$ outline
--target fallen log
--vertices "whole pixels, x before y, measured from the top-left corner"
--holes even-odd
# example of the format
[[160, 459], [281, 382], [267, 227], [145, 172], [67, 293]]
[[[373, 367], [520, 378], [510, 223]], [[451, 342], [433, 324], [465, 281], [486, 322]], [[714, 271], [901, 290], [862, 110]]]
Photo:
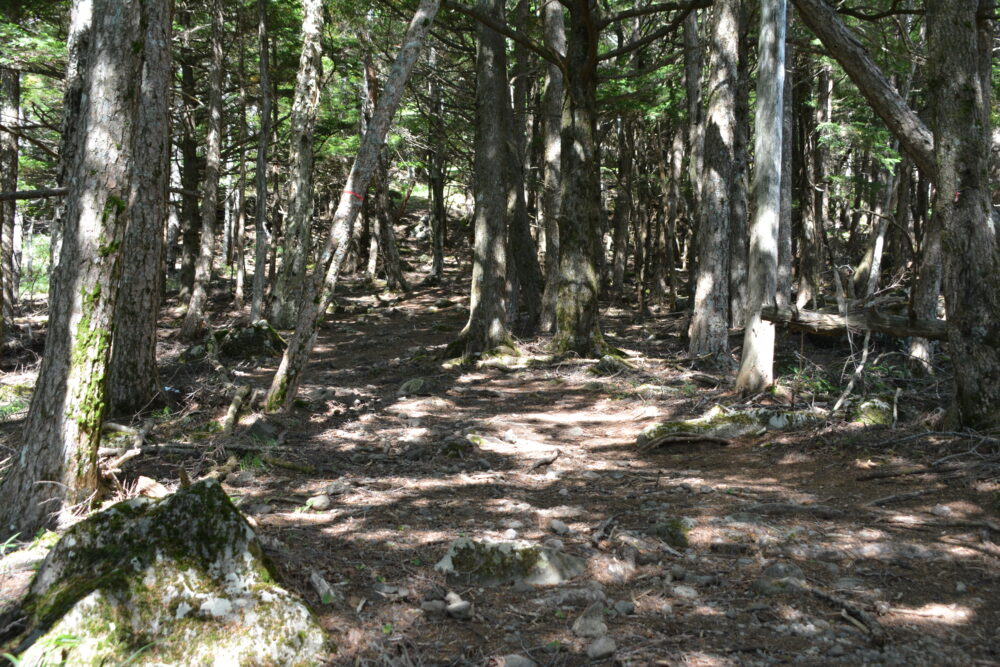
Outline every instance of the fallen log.
[[848, 331], [868, 331], [892, 335], [900, 338], [917, 337], [935, 340], [947, 340], [947, 323], [941, 320], [912, 319], [908, 317], [888, 314], [870, 309], [852, 310], [845, 316], [834, 313], [800, 310], [793, 306], [765, 306], [761, 312], [762, 318], [769, 321], [786, 324], [793, 328], [826, 335], [842, 334]]

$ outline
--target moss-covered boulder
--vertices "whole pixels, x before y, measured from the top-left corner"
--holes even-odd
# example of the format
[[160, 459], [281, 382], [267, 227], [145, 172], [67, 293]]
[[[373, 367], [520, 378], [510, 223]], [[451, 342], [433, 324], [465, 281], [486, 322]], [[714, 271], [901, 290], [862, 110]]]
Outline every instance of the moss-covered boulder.
[[720, 406], [715, 406], [701, 416], [693, 419], [652, 424], [641, 431], [637, 439], [637, 446], [646, 446], [662, 438], [671, 436], [698, 435], [729, 439], [759, 435], [770, 430], [789, 430], [814, 424], [826, 418], [826, 411], [816, 409], [786, 411], [766, 409], [733, 410]]
[[265, 320], [261, 319], [248, 326], [237, 327], [215, 331], [214, 335], [221, 356], [232, 359], [249, 359], [257, 357], [271, 357], [278, 356], [283, 352], [287, 345], [285, 341], [277, 331]]
[[70, 528], [45, 559], [32, 584], [24, 605], [25, 631], [3, 650], [18, 656], [21, 665], [59, 664], [70, 665], [129, 664], [214, 665], [321, 665], [329, 655], [326, 639], [315, 618], [300, 600], [274, 583], [253, 530], [214, 480], [206, 480], [156, 502], [142, 497], [122, 502]]
[[436, 570], [446, 575], [454, 584], [491, 586], [520, 583], [542, 586], [560, 584], [583, 573], [586, 565], [584, 560], [555, 550], [518, 542], [475, 541], [464, 537], [453, 542], [444, 558], [435, 565]]
[[881, 425], [891, 425], [893, 421], [893, 413], [892, 406], [887, 402], [878, 398], [872, 398], [864, 401], [857, 405], [851, 415], [851, 422], [858, 423], [868, 426]]

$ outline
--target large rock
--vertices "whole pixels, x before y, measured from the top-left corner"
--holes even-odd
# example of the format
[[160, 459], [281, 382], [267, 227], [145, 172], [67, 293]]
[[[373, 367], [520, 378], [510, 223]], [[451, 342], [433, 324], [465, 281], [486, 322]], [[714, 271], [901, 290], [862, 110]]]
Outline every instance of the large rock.
[[506, 584], [524, 583], [538, 586], [560, 584], [583, 573], [586, 565], [584, 560], [552, 549], [515, 542], [479, 542], [463, 537], [453, 542], [444, 558], [434, 568], [447, 576], [449, 580], [459, 584], [492, 586]]
[[674, 435], [702, 435], [730, 439], [760, 435], [767, 431], [778, 431], [795, 429], [815, 424], [826, 418], [827, 413], [819, 409], [785, 411], [762, 408], [745, 410], [734, 410], [717, 405], [698, 418], [652, 424], [644, 429], [637, 438], [637, 444], [641, 447], [662, 437]]
[[213, 479], [192, 485], [158, 502], [142, 497], [122, 502], [70, 528], [45, 559], [34, 580], [24, 606], [26, 629], [16, 641], [2, 650], [18, 655], [21, 665], [57, 664], [74, 665], [121, 664], [221, 665], [322, 665], [328, 653], [325, 637], [315, 618], [300, 600], [274, 583], [253, 530]]

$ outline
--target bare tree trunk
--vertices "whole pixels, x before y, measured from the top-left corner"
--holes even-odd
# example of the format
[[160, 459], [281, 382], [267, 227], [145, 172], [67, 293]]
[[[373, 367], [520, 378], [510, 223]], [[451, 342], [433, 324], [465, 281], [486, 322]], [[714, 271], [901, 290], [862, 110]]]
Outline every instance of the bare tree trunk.
[[163, 0], [128, 3], [94, 0], [94, 18], [86, 60], [81, 71], [80, 117], [72, 120], [76, 145], [66, 172], [68, 191], [61, 257], [51, 283], [49, 328], [43, 360], [23, 434], [23, 444], [0, 486], [0, 540], [16, 532], [27, 538], [58, 516], [61, 524], [70, 520], [75, 507], [88, 505], [98, 489], [97, 451], [105, 409], [106, 371], [112, 343], [111, 325], [119, 288], [119, 271], [130, 201], [135, 192], [130, 189], [133, 123], [140, 99], [141, 63], [144, 50], [169, 48], [169, 41], [134, 49], [134, 44], [144, 44], [141, 23], [143, 5]]
[[[184, 190], [197, 191], [201, 181], [201, 160], [198, 155], [198, 142], [196, 131], [195, 109], [198, 105], [193, 62], [194, 56], [190, 47], [192, 29], [191, 22], [191, 8], [186, 8], [180, 15], [180, 23], [184, 30], [180, 57], [181, 79], [181, 94], [180, 98], [183, 128], [180, 141], [181, 159], [181, 186]], [[197, 197], [193, 195], [182, 195], [181, 230], [182, 243], [179, 276], [179, 299], [188, 301], [193, 286], [200, 232]]]
[[749, 18], [745, 3], [741, 3], [739, 11], [739, 56], [737, 68], [734, 151], [734, 164], [732, 169], [730, 205], [730, 270], [729, 279], [730, 323], [732, 327], [742, 328], [745, 323], [747, 300], [747, 282], [749, 239], [748, 180], [749, 160], [748, 149], [750, 116], [749, 109], [750, 70], [749, 57]]
[[407, 81], [419, 54], [424, 37], [429, 31], [440, 4], [440, 0], [421, 0], [403, 41], [402, 46], [387, 80], [371, 123], [366, 133], [344, 188], [340, 195], [331, 231], [317, 263], [317, 267], [300, 309], [295, 334], [287, 347], [265, 400], [265, 408], [271, 411], [290, 406], [296, 395], [302, 373], [314, 347], [320, 319], [330, 304], [343, 261], [349, 249], [352, 227], [363, 200], [393, 117], [398, 107]]
[[[545, 284], [542, 300], [541, 330], [547, 332], [555, 330], [556, 303], [558, 292], [559, 262], [559, 210], [561, 183], [561, 133], [563, 90], [563, 76], [558, 66], [547, 62], [545, 88], [542, 101], [544, 157], [544, 166], [542, 206], [542, 220], [545, 232]], [[565, 33], [563, 7], [559, 2], [543, 3], [543, 21], [546, 46], [559, 55], [565, 54]]]
[[112, 413], [122, 414], [140, 410], [151, 402], [160, 390], [156, 356], [157, 328], [163, 277], [162, 266], [164, 230], [168, 206], [170, 134], [170, 101], [172, 74], [170, 51], [173, 1], [146, 2], [144, 15], [145, 43], [139, 106], [133, 131], [133, 162], [130, 203], [127, 216], [127, 229], [124, 239], [122, 265], [118, 304], [114, 312], [114, 340], [108, 373], [107, 402]]
[[254, 265], [254, 277], [252, 286], [251, 317], [252, 322], [258, 320], [264, 312], [264, 299], [268, 249], [270, 242], [267, 220], [268, 189], [267, 184], [268, 152], [271, 130], [271, 116], [272, 108], [271, 87], [269, 77], [269, 61], [267, 0], [257, 0], [258, 16], [259, 63], [260, 93], [260, 108], [259, 112], [260, 126], [256, 170], [255, 260]]
[[[457, 339], [449, 348], [449, 355], [476, 356], [512, 342], [506, 323], [507, 293], [507, 270], [508, 180], [510, 174], [504, 159], [511, 123], [502, 116], [510, 111], [504, 37], [481, 23], [477, 23], [476, 96], [475, 181], [475, 236], [469, 320]], [[478, 10], [498, 21], [503, 21], [505, 0], [478, 0]]]
[[286, 328], [293, 326], [296, 319], [295, 309], [300, 299], [307, 277], [307, 266], [311, 253], [311, 228], [313, 208], [313, 137], [320, 97], [320, 78], [322, 74], [322, 50], [320, 41], [323, 28], [323, 4], [321, 0], [303, 0], [302, 48], [292, 110], [289, 159], [291, 176], [289, 183], [289, 208], [284, 228], [283, 262], [272, 296], [270, 308], [270, 321], [275, 327]]
[[446, 240], [447, 216], [444, 194], [446, 176], [445, 169], [445, 129], [443, 121], [444, 110], [440, 84], [439, 74], [436, 70], [437, 60], [437, 51], [433, 47], [429, 50], [428, 65], [430, 72], [430, 96], [432, 136], [429, 144], [428, 177], [431, 200], [431, 214], [430, 219], [432, 254], [431, 280], [439, 283], [443, 277], [444, 249]]
[[777, 279], [778, 231], [781, 201], [781, 171], [782, 145], [786, 7], [785, 0], [762, 0], [759, 47], [759, 74], [757, 92], [754, 180], [755, 214], [751, 230], [749, 273], [749, 300], [741, 363], [735, 388], [742, 394], [758, 393], [773, 383], [774, 324], [761, 318], [761, 307], [774, 305]]
[[195, 277], [192, 292], [180, 333], [181, 339], [192, 340], [205, 329], [207, 304], [216, 242], [216, 225], [221, 158], [223, 98], [223, 58], [224, 18], [221, 0], [213, 0], [210, 7], [212, 17], [211, 58], [209, 69], [209, 100], [205, 158], [206, 162], [201, 214], [201, 238], [200, 249], [195, 269]]
[[1000, 256], [997, 249], [996, 235], [991, 226], [988, 169], [991, 136], [989, 111], [990, 89], [986, 82], [990, 76], [994, 2], [990, 0], [977, 2], [928, 2], [926, 9], [928, 36], [929, 72], [928, 79], [937, 174], [934, 202], [935, 215], [940, 216], [944, 252], [944, 290], [948, 315], [950, 356], [955, 369], [955, 417], [962, 426], [973, 428], [995, 427], [1000, 421]]
[[[0, 344], [3, 340], [4, 334], [12, 321], [16, 304], [14, 255], [13, 251], [15, 219], [17, 212], [16, 202], [12, 200], [0, 202]], [[0, 130], [0, 191], [8, 192], [17, 190], [19, 154], [18, 136]], [[7, 124], [15, 124], [20, 115], [20, 77], [16, 70], [0, 66], [0, 118]], [[12, 2], [3, 9], [3, 20], [16, 23], [19, 19], [19, 2]]]
[[698, 253], [694, 306], [689, 328], [689, 355], [694, 358], [707, 357], [714, 364], [728, 365], [729, 279], [731, 200], [735, 142], [735, 118], [739, 31], [739, 0], [717, 0], [712, 9], [710, 33], [711, 42], [707, 99], [708, 109], [703, 123], [704, 151], [697, 233]]
[[788, 41], [786, 47], [782, 121], [783, 125], [781, 150], [782, 154], [782, 166], [781, 170], [777, 272], [775, 301], [778, 306], [788, 306], [791, 300], [793, 255], [792, 232], [792, 151], [794, 123], [793, 118], [793, 93], [792, 76], [794, 72], [792, 46]]

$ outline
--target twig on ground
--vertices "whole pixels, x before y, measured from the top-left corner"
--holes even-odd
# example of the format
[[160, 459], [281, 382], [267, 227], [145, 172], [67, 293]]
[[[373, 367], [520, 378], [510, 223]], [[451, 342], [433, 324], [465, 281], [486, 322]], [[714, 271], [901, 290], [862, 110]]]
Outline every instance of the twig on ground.
[[936, 492], [936, 489], [925, 489], [921, 490], [897, 494], [880, 498], [869, 502], [865, 506], [879, 507], [894, 503], [916, 498]]
[[538, 459], [529, 467], [529, 470], [533, 470], [552, 464], [560, 455], [562, 451], [557, 449], [553, 452]]
[[668, 434], [663, 436], [656, 438], [641, 446], [639, 451], [645, 451], [663, 445], [704, 441], [724, 445], [728, 445], [732, 444], [732, 440], [725, 438], [703, 434]]

